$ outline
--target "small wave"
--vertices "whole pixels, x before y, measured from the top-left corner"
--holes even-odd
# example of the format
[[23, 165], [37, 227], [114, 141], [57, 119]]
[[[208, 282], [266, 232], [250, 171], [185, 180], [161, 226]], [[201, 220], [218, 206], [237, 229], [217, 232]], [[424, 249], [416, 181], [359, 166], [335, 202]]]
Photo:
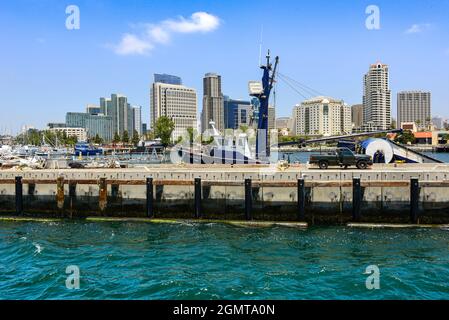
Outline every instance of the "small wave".
[[58, 226], [59, 224], [59, 222], [50, 221], [49, 223], [48, 221], [48, 225], [51, 226]]
[[40, 254], [42, 252], [43, 248], [40, 244], [36, 243], [33, 243], [33, 245], [34, 245], [36, 249], [35, 252], [36, 254]]

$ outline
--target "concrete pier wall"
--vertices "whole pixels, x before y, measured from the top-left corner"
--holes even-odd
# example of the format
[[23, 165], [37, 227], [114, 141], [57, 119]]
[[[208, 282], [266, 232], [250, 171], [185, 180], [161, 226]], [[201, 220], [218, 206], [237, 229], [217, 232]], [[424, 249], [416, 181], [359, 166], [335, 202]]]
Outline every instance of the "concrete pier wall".
[[[353, 178], [361, 178], [361, 197], [360, 220], [366, 222], [387, 223], [391, 222], [406, 223], [410, 221], [411, 200], [410, 179], [417, 178], [420, 186], [418, 206], [420, 223], [449, 223], [449, 165], [378, 165], [369, 170], [321, 170], [304, 166], [290, 167], [284, 170], [263, 166], [188, 166], [158, 165], [133, 169], [47, 170], [15, 171], [11, 170], [0, 171], [0, 215], [16, 214], [15, 178], [19, 176], [23, 178], [23, 214], [78, 218], [91, 216], [132, 217], [147, 217], [147, 194], [146, 177], [153, 178], [153, 200], [154, 218], [193, 218], [195, 210], [195, 191], [193, 182], [195, 178], [201, 178], [201, 217], [207, 219], [245, 220], [245, 178], [252, 181], [251, 218], [255, 220], [298, 221], [298, 179], [305, 179], [305, 221], [318, 224], [338, 224], [353, 221]], [[105, 192], [101, 191], [102, 181], [106, 184]], [[58, 179], [63, 182], [58, 188]]]

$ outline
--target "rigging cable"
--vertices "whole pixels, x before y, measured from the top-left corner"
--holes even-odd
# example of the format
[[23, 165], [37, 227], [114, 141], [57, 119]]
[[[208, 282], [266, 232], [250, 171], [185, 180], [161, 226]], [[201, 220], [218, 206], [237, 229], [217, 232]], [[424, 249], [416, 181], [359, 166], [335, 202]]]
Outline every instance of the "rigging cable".
[[291, 84], [290, 83], [289, 81], [279, 74], [279, 79], [283, 81], [286, 84], [294, 91], [306, 100], [309, 99], [308, 97], [303, 94], [298, 90]]
[[296, 84], [301, 87], [304, 91], [308, 91], [312, 93], [312, 95], [317, 95], [324, 96], [326, 95], [322, 93], [300, 82], [284, 74], [279, 74], [285, 78], [289, 79], [292, 82]]

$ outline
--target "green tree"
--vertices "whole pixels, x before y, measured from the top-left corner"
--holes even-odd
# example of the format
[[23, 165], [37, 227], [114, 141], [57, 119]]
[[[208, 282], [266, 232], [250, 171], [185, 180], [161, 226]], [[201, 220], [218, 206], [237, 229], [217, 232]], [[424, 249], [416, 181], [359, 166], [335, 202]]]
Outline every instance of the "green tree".
[[45, 130], [43, 133], [44, 140], [43, 142], [51, 146], [55, 146], [56, 144], [56, 134], [49, 130]]
[[119, 136], [118, 132], [115, 132], [113, 140], [113, 143], [119, 143], [120, 141], [120, 134]]
[[78, 138], [75, 136], [71, 136], [67, 137], [67, 138], [65, 142], [65, 145], [72, 146], [73, 146], [78, 142]]
[[160, 138], [163, 145], [166, 146], [170, 143], [172, 134], [174, 130], [175, 126], [173, 120], [165, 116], [161, 116], [163, 117], [159, 117], [155, 124], [154, 133], [157, 138]]
[[35, 129], [31, 129], [17, 136], [15, 140], [17, 144], [28, 145], [32, 145], [37, 146], [41, 145], [43, 133], [40, 131]]
[[122, 142], [125, 143], [129, 143], [129, 134], [127, 130], [126, 129], [123, 133], [122, 138]]
[[42, 139], [43, 133], [38, 130], [33, 129], [33, 130], [28, 131], [27, 135], [26, 133], [27, 144], [30, 144], [34, 146], [40, 146], [42, 143]]
[[68, 142], [69, 138], [68, 140], [69, 136], [68, 138], [67, 133], [66, 131], [58, 131], [59, 134], [58, 139], [58, 143], [61, 144], [66, 145], [64, 146], [68, 145]]
[[155, 138], [154, 132], [152, 131], [147, 131], [147, 133], [145, 135], [145, 139], [148, 140], [154, 140]]
[[210, 136], [212, 137], [210, 137], [206, 140], [202, 139], [202, 145], [209, 145], [213, 143], [214, 141], [214, 137]]
[[446, 144], [449, 142], [449, 134], [444, 134], [442, 137], [443, 142], [442, 140], [442, 142]]
[[177, 144], [181, 143], [183, 139], [182, 136], [180, 136], [176, 139], [175, 144]]
[[404, 130], [402, 134], [398, 134], [395, 138], [395, 141], [400, 143], [402, 144], [406, 144], [411, 143], [411, 144], [415, 143], [416, 139], [414, 135], [411, 131], [407, 130]]
[[140, 137], [138, 132], [136, 131], [138, 130], [134, 130], [133, 132], [132, 141], [133, 145], [136, 146], [137, 146], [140, 140]]
[[102, 144], [103, 142], [103, 140], [97, 133], [93, 140], [94, 143], [97, 144]]
[[194, 140], [194, 128], [192, 127], [188, 127], [187, 130], [188, 135], [189, 139], [189, 143], [192, 144], [193, 144]]

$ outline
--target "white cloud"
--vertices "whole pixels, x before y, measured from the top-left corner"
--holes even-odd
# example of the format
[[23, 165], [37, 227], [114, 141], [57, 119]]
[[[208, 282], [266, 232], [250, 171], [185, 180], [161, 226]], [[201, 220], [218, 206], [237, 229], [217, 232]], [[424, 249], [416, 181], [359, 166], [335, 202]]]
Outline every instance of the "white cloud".
[[404, 32], [407, 34], [414, 34], [421, 33], [431, 28], [431, 24], [430, 23], [427, 23], [423, 24], [414, 24]]
[[170, 41], [170, 34], [160, 26], [151, 26], [153, 27], [149, 27], [147, 31], [149, 36], [154, 42], [166, 44], [167, 43]]
[[122, 38], [120, 43], [115, 48], [115, 52], [120, 55], [124, 55], [137, 54], [139, 55], [146, 54], [153, 48], [152, 44], [143, 40], [132, 34], [125, 34]]
[[154, 48], [155, 44], [166, 44], [170, 42], [172, 34], [181, 33], [204, 33], [211, 32], [217, 29], [220, 24], [220, 20], [217, 16], [204, 12], [196, 12], [188, 19], [181, 16], [176, 19], [168, 19], [156, 24], [147, 24], [143, 25], [144, 30], [140, 35], [132, 34], [124, 34], [119, 44], [114, 47], [116, 53], [120, 55], [132, 55], [130, 54], [140, 55], [147, 54]]
[[205, 12], [195, 12], [190, 18], [190, 20], [187, 20], [180, 16], [178, 20], [167, 20], [162, 23], [166, 26], [172, 31], [182, 33], [205, 32], [209, 32], [214, 30], [219, 27], [220, 22], [217, 17], [212, 15]]

